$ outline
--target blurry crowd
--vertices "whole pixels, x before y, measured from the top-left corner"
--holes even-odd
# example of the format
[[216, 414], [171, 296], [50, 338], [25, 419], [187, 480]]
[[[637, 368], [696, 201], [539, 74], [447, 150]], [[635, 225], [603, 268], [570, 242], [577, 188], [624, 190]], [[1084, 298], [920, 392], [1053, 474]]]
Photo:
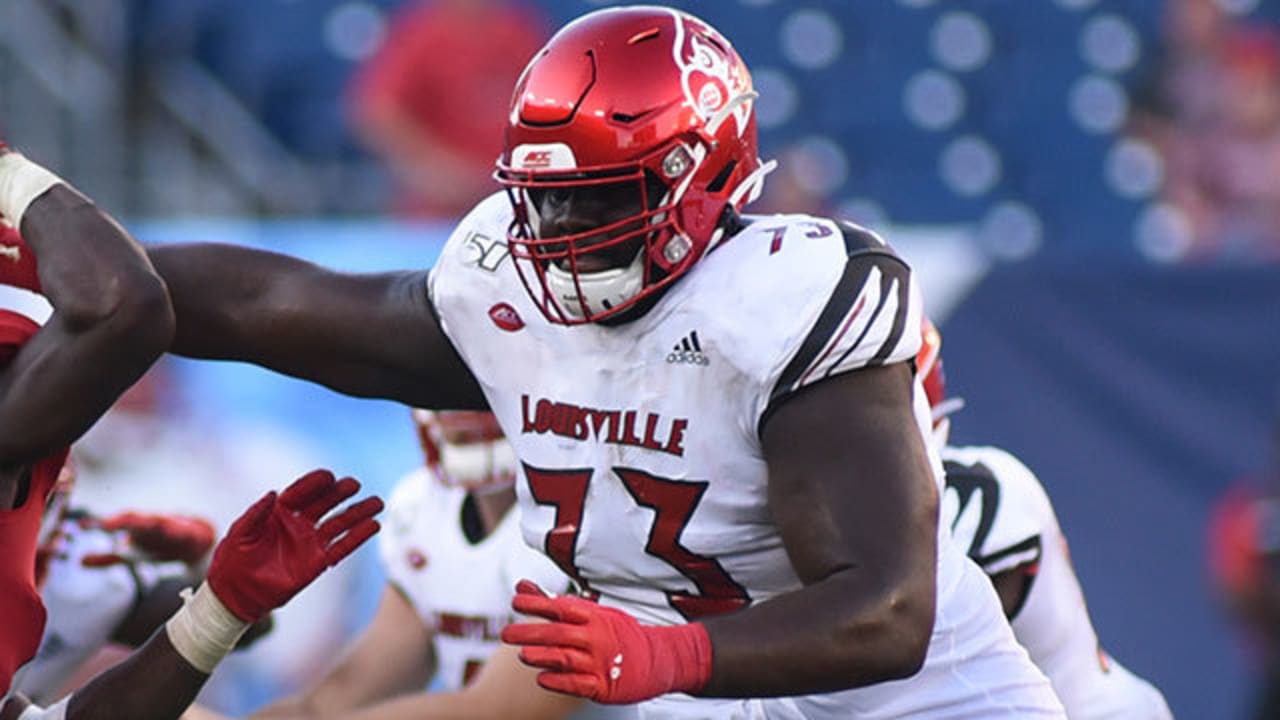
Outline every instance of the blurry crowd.
[[1280, 261], [1280, 185], [1274, 180], [1280, 172], [1280, 31], [1272, 24], [1234, 19], [1217, 0], [1168, 0], [1159, 58], [1139, 99], [1133, 119], [1134, 131], [1155, 145], [1165, 165], [1164, 198], [1182, 212], [1190, 229], [1190, 246], [1184, 257], [1189, 261]]

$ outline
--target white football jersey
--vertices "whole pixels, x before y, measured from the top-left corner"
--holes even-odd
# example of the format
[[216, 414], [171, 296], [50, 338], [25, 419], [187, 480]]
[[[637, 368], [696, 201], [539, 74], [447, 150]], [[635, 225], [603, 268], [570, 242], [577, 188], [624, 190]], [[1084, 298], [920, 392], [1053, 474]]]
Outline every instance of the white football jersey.
[[[436, 679], [445, 692], [460, 689], [500, 645], [499, 630], [515, 619], [511, 607], [515, 584], [521, 579], [533, 580], [549, 593], [565, 593], [571, 581], [544, 556], [528, 547], [522, 539], [515, 510], [507, 513], [493, 532], [477, 543], [470, 542], [463, 529], [462, 514], [467, 490], [443, 485], [424, 467], [400, 479], [390, 498], [378, 544], [389, 581], [400, 590], [433, 633], [437, 670]], [[635, 716], [634, 710], [587, 703], [573, 715], [574, 720], [621, 720]]]
[[94, 528], [81, 528], [74, 517], [61, 522], [56, 548], [49, 562], [48, 573], [40, 592], [47, 609], [47, 621], [38, 654], [18, 675], [15, 688], [37, 702], [47, 703], [57, 699], [56, 694], [80, 665], [109, 643], [114, 633], [146, 591], [160, 579], [161, 567], [147, 563], [124, 563], [101, 567], [85, 567], [82, 561], [86, 555], [121, 552], [123, 534]]
[[514, 620], [511, 605], [515, 585], [522, 577], [533, 580], [550, 593], [564, 593], [570, 581], [546, 558], [527, 547], [521, 538], [515, 512], [508, 512], [493, 532], [475, 544], [466, 537], [462, 527], [462, 513], [467, 491], [459, 487], [447, 487], [433, 478], [425, 467], [403, 478], [392, 493], [378, 544], [389, 581], [402, 592], [434, 635], [437, 677], [444, 690], [460, 690], [500, 644], [499, 630]]
[[1011, 621], [1015, 636], [1050, 679], [1071, 720], [1161, 720], [1172, 716], [1160, 692], [1103, 652], [1088, 614], [1083, 592], [1071, 564], [1066, 542], [1046, 492], [1034, 474], [1011, 454], [994, 447], [946, 447], [940, 452], [946, 468], [947, 489], [943, 499], [943, 519], [952, 529], [958, 545], [990, 575], [1026, 565], [1038, 566], [1025, 599]]
[[[792, 392], [837, 373], [913, 359], [920, 345], [921, 301], [909, 269], [878, 237], [860, 228], [806, 215], [762, 217], [706, 257], [640, 318], [617, 325], [558, 326], [547, 321], [531, 301], [505, 249], [512, 213], [503, 194], [483, 201], [456, 229], [431, 274], [429, 291], [442, 326], [477, 379], [521, 462], [520, 511], [524, 541], [542, 550], [602, 604], [623, 609], [647, 624], [675, 624], [744, 607], [801, 588], [766, 502], [767, 473], [758, 432], [767, 414]], [[673, 694], [644, 708], [653, 716], [844, 717], [1042, 716], [1060, 718], [1061, 708], [1008, 629], [989, 583], [939, 529], [937, 620], [925, 668], [911, 679], [825, 695], [768, 700], [706, 701]], [[927, 403], [918, 387], [916, 409], [922, 435], [930, 425]]]

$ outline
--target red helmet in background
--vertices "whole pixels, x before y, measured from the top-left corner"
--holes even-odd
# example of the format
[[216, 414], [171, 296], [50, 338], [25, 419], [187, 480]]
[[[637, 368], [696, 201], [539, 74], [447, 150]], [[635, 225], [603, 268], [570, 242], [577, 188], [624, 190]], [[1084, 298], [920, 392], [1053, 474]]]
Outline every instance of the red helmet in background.
[[[774, 166], [759, 160], [752, 82], [745, 64], [727, 40], [703, 21], [674, 9], [646, 6], [608, 8], [585, 15], [561, 29], [532, 60], [517, 83], [496, 177], [507, 189], [516, 214], [508, 244], [518, 270], [535, 303], [552, 323], [577, 324], [613, 317], [673, 282], [723, 239], [722, 217], [727, 207], [738, 209], [759, 196], [765, 174]], [[637, 214], [604, 226], [554, 237], [540, 237], [538, 209], [529, 192], [603, 185], [628, 186], [638, 200]], [[583, 256], [627, 243], [637, 244], [637, 255], [627, 266], [589, 272], [579, 267]]]
[[939, 446], [945, 446], [949, 437], [949, 415], [965, 406], [962, 398], [946, 398], [946, 382], [941, 355], [941, 337], [936, 327], [928, 317], [922, 319], [922, 343], [916, 359], [916, 371], [922, 382], [932, 413], [934, 436]]
[[426, 464], [438, 480], [447, 486], [464, 488], [469, 491], [482, 493], [510, 488], [515, 483], [517, 461], [514, 453], [492, 413], [473, 411], [433, 411], [414, 409], [412, 414], [418, 433]]

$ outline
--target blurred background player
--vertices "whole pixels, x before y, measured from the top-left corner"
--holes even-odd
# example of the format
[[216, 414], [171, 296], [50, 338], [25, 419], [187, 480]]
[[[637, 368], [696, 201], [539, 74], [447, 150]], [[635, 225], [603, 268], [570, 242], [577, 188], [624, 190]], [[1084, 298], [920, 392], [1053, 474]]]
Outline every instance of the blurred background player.
[[1274, 423], [1272, 449], [1269, 467], [1236, 480], [1215, 503], [1208, 530], [1208, 562], [1216, 598], [1240, 631], [1240, 642], [1253, 665], [1255, 688], [1251, 690], [1251, 719], [1262, 720], [1280, 717], [1280, 423]]
[[[569, 591], [569, 581], [552, 562], [524, 544], [514, 511], [517, 461], [491, 412], [413, 410], [412, 415], [425, 456], [425, 464], [400, 480], [388, 503], [387, 523], [380, 540], [381, 556], [389, 578], [375, 617], [342, 659], [316, 684], [299, 695], [270, 704], [253, 717], [423, 719], [434, 717], [476, 717], [565, 718], [582, 704], [578, 699], [542, 690], [535, 685], [534, 672], [518, 665], [501, 693], [450, 695], [466, 687], [499, 647], [498, 630], [514, 620], [510, 602], [518, 580], [530, 577], [558, 592]], [[574, 717], [630, 717], [629, 710], [596, 706]], [[436, 695], [423, 692], [429, 682]]]
[[1159, 690], [1112, 659], [1101, 647], [1087, 609], [1082, 589], [1072, 567], [1067, 544], [1046, 491], [1033, 473], [1011, 453], [993, 446], [954, 446], [949, 444], [950, 414], [964, 405], [958, 398], [947, 398], [939, 332], [927, 318], [923, 325], [923, 341], [917, 363], [934, 416], [934, 439], [944, 464], [947, 482], [942, 505], [943, 521], [951, 526], [953, 537], [990, 578], [1018, 640], [1049, 679], [1072, 720], [1169, 720], [1173, 717]]
[[[182, 605], [180, 590], [199, 584], [216, 539], [214, 526], [202, 517], [129, 511], [101, 519], [78, 505], [71, 497], [75, 480], [72, 462], [65, 466], [42, 525], [36, 576], [48, 617], [39, 652], [17, 677], [16, 690], [41, 705], [54, 702], [102, 669], [126, 657], [129, 650], [137, 648]], [[237, 645], [237, 650], [246, 647], [270, 629], [269, 616], [250, 629]]]
[[321, 518], [359, 490], [358, 482], [320, 471], [304, 476], [280, 494], [270, 492], [243, 514], [215, 553], [207, 580], [171, 619], [124, 662], [98, 675], [85, 686], [44, 711], [13, 691], [14, 676], [36, 653], [47, 615], [36, 588], [37, 547], [42, 521], [67, 454], [67, 448], [159, 354], [174, 328], [166, 291], [135, 242], [117, 223], [53, 174], [0, 144], [0, 219], [6, 222], [0, 276], [0, 425], [5, 428], [0, 451], [0, 613], [6, 620], [0, 631], [0, 716], [11, 718], [177, 717], [193, 698], [215, 666], [249, 627], [375, 534], [381, 502], [371, 497], [322, 522]]

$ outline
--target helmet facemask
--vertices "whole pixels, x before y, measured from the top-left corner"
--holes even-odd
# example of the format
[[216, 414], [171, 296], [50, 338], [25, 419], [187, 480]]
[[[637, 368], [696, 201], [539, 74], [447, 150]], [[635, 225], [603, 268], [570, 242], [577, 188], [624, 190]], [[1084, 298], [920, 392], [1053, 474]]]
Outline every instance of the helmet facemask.
[[[633, 163], [583, 170], [529, 172], [502, 168], [499, 173], [516, 213], [509, 239], [510, 251], [523, 283], [548, 318], [565, 325], [616, 319], [670, 283], [693, 259], [694, 244], [681, 227], [680, 202], [696, 173], [705, 154], [698, 146], [676, 141]], [[574, 198], [573, 203], [596, 209], [609, 205], [609, 213], [589, 213], [605, 217], [600, 225], [572, 232], [549, 233], [540, 212], [549, 195], [560, 192]], [[585, 222], [572, 218], [560, 226], [574, 231]]]
[[517, 461], [513, 450], [490, 413], [467, 411], [450, 411], [436, 412], [414, 409], [413, 418], [417, 427], [427, 466], [439, 482], [448, 487], [459, 487], [476, 494], [486, 495], [511, 489], [515, 482]]

